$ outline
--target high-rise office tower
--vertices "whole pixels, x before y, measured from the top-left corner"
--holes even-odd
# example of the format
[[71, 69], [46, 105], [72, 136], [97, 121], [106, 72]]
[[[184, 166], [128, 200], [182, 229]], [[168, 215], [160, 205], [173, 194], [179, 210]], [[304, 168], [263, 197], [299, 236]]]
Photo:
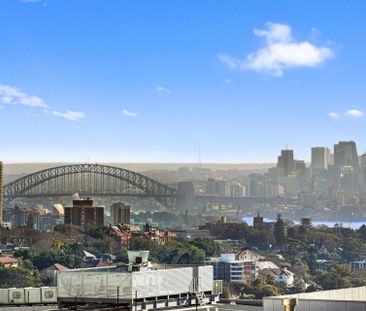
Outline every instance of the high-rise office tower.
[[311, 150], [311, 167], [314, 169], [328, 169], [328, 165], [330, 164], [330, 152], [329, 148], [323, 147], [313, 147]]
[[129, 224], [130, 222], [130, 206], [125, 204], [121, 202], [117, 203], [115, 203], [111, 206], [110, 210], [111, 216], [111, 220], [113, 225], [124, 224]]
[[294, 154], [293, 150], [289, 150], [288, 149], [284, 150], [281, 150], [281, 154], [278, 158], [277, 167], [281, 176], [288, 176], [293, 174], [295, 170]]
[[3, 218], [3, 163], [4, 162], [0, 161], [0, 226], [1, 226]]
[[352, 141], [340, 141], [339, 143], [334, 145], [334, 165], [338, 172], [342, 172], [342, 168], [345, 166], [352, 166], [352, 167], [354, 171], [358, 171], [359, 167], [359, 159], [358, 157], [356, 143]]

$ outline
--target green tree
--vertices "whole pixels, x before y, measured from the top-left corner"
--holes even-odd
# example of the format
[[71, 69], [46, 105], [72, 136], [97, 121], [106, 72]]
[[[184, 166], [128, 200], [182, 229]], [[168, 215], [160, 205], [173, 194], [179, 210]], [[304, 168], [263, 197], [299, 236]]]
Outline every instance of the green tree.
[[274, 235], [276, 243], [276, 244], [280, 246], [284, 244], [286, 237], [286, 225], [280, 214], [277, 215], [277, 220], [274, 225]]
[[232, 297], [232, 293], [231, 288], [229, 284], [225, 282], [223, 285], [223, 292], [221, 296], [223, 297], [221, 298], [230, 298]]
[[264, 297], [272, 296], [276, 296], [280, 294], [281, 293], [279, 289], [276, 285], [272, 284], [269, 284], [262, 279], [258, 278], [254, 280], [249, 288], [246, 288], [246, 292], [252, 294], [254, 294], [256, 299], [261, 299]]
[[32, 258], [33, 265], [38, 269], [41, 270], [48, 267], [53, 264], [55, 263], [59, 263], [68, 267], [71, 268], [75, 267], [75, 256], [53, 249], [46, 251]]
[[210, 239], [204, 238], [197, 238], [190, 241], [189, 242], [190, 244], [195, 246], [205, 251], [205, 253], [206, 257], [210, 257], [219, 256], [221, 253], [221, 249], [218, 243]]
[[39, 285], [39, 283], [37, 277], [33, 274], [31, 270], [26, 269], [22, 268], [0, 268], [0, 287], [2, 288], [21, 287], [34, 287]]
[[323, 289], [329, 290], [328, 289], [346, 288], [352, 286], [352, 280], [351, 269], [349, 265], [343, 264], [334, 264], [329, 271], [323, 272], [325, 271], [317, 271], [316, 275], [317, 275], [316, 279], [317, 283], [321, 285]]
[[104, 239], [108, 234], [110, 230], [111, 229], [107, 226], [89, 226], [86, 230], [87, 235], [96, 239]]
[[312, 227], [312, 222], [311, 218], [304, 217], [306, 218], [301, 218], [300, 230], [302, 234], [306, 234]]
[[28, 260], [32, 259], [35, 255], [32, 251], [31, 249], [25, 248], [21, 248], [15, 251], [14, 251], [13, 255], [15, 258], [19, 258], [24, 260]]
[[128, 260], [128, 255], [127, 250], [123, 249], [122, 249], [120, 253], [117, 256], [117, 261], [124, 263], [128, 263], [129, 259]]

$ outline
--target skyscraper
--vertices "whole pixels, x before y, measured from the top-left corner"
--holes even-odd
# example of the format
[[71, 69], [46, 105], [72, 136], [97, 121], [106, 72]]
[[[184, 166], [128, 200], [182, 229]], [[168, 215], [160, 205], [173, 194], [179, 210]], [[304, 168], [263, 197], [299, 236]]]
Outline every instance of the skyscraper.
[[361, 158], [361, 166], [362, 168], [366, 168], [366, 153], [362, 154], [360, 158]]
[[288, 149], [284, 150], [281, 150], [281, 154], [278, 158], [277, 167], [281, 176], [288, 176], [293, 174], [295, 170], [294, 154], [293, 150], [289, 150]]
[[323, 147], [313, 147], [311, 150], [311, 165], [312, 169], [328, 169], [328, 165], [330, 164], [330, 152], [329, 148]]
[[4, 162], [0, 161], [0, 226], [1, 226], [3, 219], [3, 163]]
[[111, 219], [113, 225], [124, 224], [129, 224], [130, 222], [130, 206], [125, 204], [121, 202], [117, 203], [114, 203], [111, 207], [110, 209]]
[[339, 143], [334, 145], [334, 165], [337, 171], [338, 172], [342, 172], [342, 168], [345, 166], [352, 166], [352, 167], [354, 171], [358, 171], [359, 167], [359, 159], [358, 157], [356, 143], [352, 141], [340, 141]]
[[361, 178], [362, 188], [364, 192], [366, 188], [366, 153], [365, 153], [361, 155]]

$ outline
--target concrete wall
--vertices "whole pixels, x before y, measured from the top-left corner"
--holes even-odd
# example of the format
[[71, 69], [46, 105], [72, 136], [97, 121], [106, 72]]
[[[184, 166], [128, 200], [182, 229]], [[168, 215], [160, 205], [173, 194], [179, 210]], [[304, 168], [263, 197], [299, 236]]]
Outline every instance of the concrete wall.
[[303, 293], [292, 295], [288, 295], [273, 297], [268, 297], [263, 299], [263, 311], [283, 311], [284, 309], [282, 303], [283, 299], [294, 298], [297, 300], [297, 304], [295, 308], [295, 311], [347, 311], [357, 311], [359, 310], [366, 311], [366, 287], [351, 288], [332, 290], [309, 293]]
[[[83, 271], [71, 270], [59, 272], [57, 281], [58, 287], [58, 297], [104, 298], [116, 298], [119, 290], [118, 297], [121, 299], [127, 299], [164, 296], [183, 294], [191, 291], [194, 274], [192, 266], [183, 268], [168, 269], [134, 272], [130, 273], [87, 271]], [[198, 276], [200, 280], [200, 290], [205, 291], [213, 291], [213, 266], [200, 266], [198, 269]]]

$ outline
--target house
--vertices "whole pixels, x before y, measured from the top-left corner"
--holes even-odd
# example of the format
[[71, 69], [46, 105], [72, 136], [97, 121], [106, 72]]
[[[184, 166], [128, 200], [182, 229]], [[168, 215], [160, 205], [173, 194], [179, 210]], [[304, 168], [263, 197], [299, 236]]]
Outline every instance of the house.
[[321, 244], [321, 246], [317, 248], [317, 251], [319, 255], [327, 255], [328, 253], [328, 251], [325, 245], [323, 244]]
[[259, 274], [266, 280], [270, 278], [274, 278], [276, 282], [276, 283], [285, 285], [288, 287], [292, 286], [294, 282], [294, 273], [293, 273], [285, 268], [267, 268], [260, 271]]
[[41, 270], [40, 273], [43, 278], [47, 278], [50, 280], [50, 284], [48, 285], [55, 286], [56, 284], [56, 276], [58, 271], [66, 271], [70, 269], [58, 263], [54, 263], [48, 267]]
[[53, 276], [54, 275], [56, 271], [66, 271], [70, 269], [58, 263], [55, 263], [49, 266], [50, 267], [45, 268], [40, 271], [41, 274], [49, 276]]
[[117, 252], [122, 247], [127, 248], [129, 245], [130, 240], [132, 236], [129, 230], [129, 227], [128, 227], [120, 225], [116, 226], [111, 226], [110, 235], [114, 240], [117, 244], [112, 248]]
[[162, 245], [167, 243], [171, 241], [173, 237], [175, 238], [177, 233], [168, 231], [162, 231], [157, 228], [152, 227], [150, 224], [146, 223], [145, 228], [144, 226], [144, 231], [141, 237], [150, 240], [157, 242], [157, 243]]
[[5, 257], [0, 257], [0, 267], [7, 268], [15, 268], [19, 267], [19, 261], [12, 257], [7, 257], [7, 256]]
[[270, 261], [258, 261], [256, 264], [257, 267], [260, 272], [260, 270], [269, 269], [278, 269], [279, 267], [274, 263]]
[[350, 265], [352, 269], [353, 270], [366, 270], [366, 260], [364, 259], [360, 261], [352, 261], [351, 260]]
[[97, 260], [96, 256], [93, 254], [84, 250], [83, 253], [83, 261], [85, 262]]
[[176, 238], [176, 234], [175, 232], [167, 231], [161, 231], [159, 232], [160, 236], [160, 244], [165, 244], [171, 241], [172, 239]]
[[261, 256], [253, 251], [252, 251], [248, 249], [239, 249], [235, 254], [236, 260], [248, 261], [253, 262], [261, 260], [265, 259], [263, 258], [265, 257]]

